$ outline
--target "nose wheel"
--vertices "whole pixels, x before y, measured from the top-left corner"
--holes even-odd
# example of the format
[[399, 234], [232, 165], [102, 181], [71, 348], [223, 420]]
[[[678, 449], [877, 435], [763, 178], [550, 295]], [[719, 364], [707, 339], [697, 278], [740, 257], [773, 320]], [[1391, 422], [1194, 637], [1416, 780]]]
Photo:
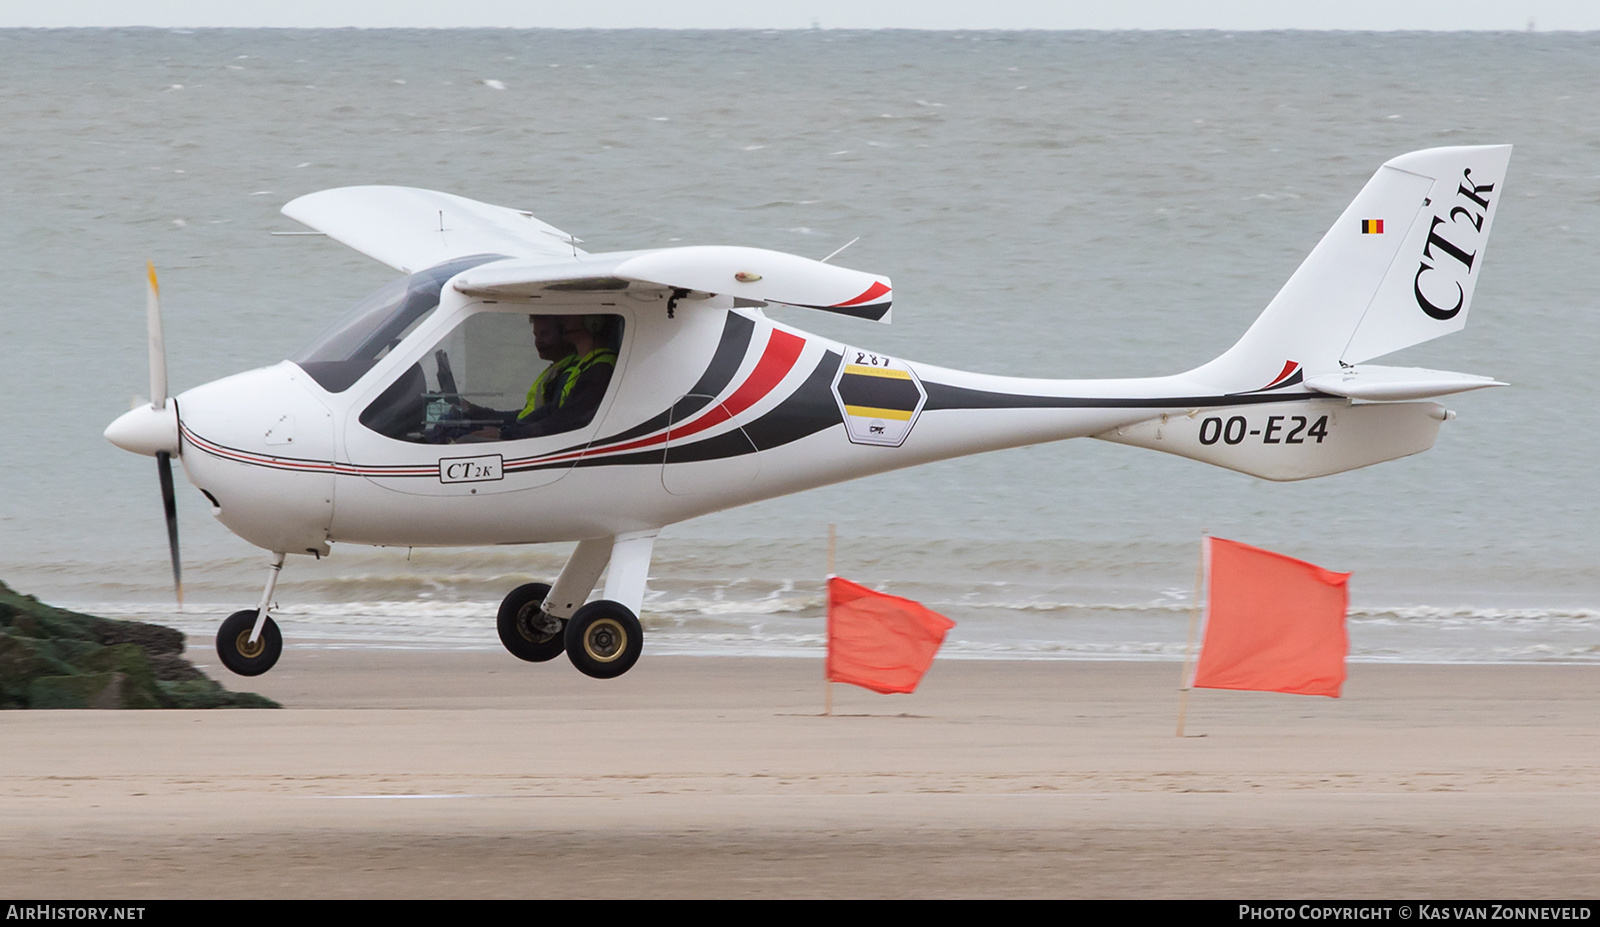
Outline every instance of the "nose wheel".
[[216, 649], [220, 660], [227, 669], [240, 676], [256, 676], [265, 673], [275, 665], [282, 652], [282, 636], [276, 624], [270, 617], [266, 618], [260, 634], [254, 642], [250, 641], [258, 613], [258, 609], [245, 609], [233, 613], [222, 624], [216, 637]]
[[565, 622], [546, 613], [541, 608], [551, 589], [548, 584], [530, 583], [518, 587], [506, 596], [499, 609], [497, 620], [497, 630], [503, 645], [512, 655], [529, 662], [546, 662], [559, 656], [565, 648]]
[[567, 623], [565, 634], [565, 647], [570, 661], [581, 672], [593, 678], [608, 679], [625, 674], [637, 661], [642, 651], [643, 630], [637, 616], [623, 604], [608, 600], [597, 600], [578, 609]]

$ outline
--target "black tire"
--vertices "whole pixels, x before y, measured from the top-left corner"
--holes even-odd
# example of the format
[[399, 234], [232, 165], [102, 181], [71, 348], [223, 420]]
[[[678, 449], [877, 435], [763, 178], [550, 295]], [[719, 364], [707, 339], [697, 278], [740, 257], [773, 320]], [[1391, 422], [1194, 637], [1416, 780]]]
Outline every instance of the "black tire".
[[598, 600], [581, 607], [568, 622], [566, 630], [566, 651], [571, 662], [579, 671], [593, 678], [608, 679], [625, 674], [637, 661], [642, 651], [643, 632], [639, 619], [626, 607], [611, 600]]
[[530, 583], [518, 587], [508, 594], [502, 602], [497, 615], [497, 629], [503, 645], [513, 655], [527, 662], [544, 662], [557, 658], [564, 650], [565, 621], [559, 630], [547, 634], [538, 632], [532, 624], [551, 588], [548, 584]]
[[224, 666], [235, 674], [248, 677], [261, 675], [273, 667], [281, 655], [283, 643], [281, 634], [276, 624], [270, 616], [266, 618], [261, 635], [253, 646], [248, 642], [258, 614], [257, 609], [245, 609], [232, 614], [220, 626], [216, 640], [216, 652]]

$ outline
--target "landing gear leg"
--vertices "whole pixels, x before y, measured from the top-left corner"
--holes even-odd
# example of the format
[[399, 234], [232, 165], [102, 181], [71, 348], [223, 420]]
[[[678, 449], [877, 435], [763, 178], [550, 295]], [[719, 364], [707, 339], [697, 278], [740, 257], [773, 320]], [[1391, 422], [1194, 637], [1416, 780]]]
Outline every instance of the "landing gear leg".
[[610, 567], [603, 594], [605, 599], [615, 601], [637, 614], [641, 605], [657, 532], [651, 531], [617, 536], [611, 544]]
[[584, 602], [593, 589], [611, 557], [613, 542], [612, 538], [598, 538], [580, 542], [546, 596], [543, 609], [547, 613], [563, 620], [569, 619]]
[[257, 609], [237, 611], [225, 620], [219, 630], [216, 641], [217, 652], [221, 662], [234, 673], [245, 676], [255, 676], [265, 673], [273, 667], [281, 654], [282, 637], [275, 623], [267, 614], [275, 587], [286, 557], [284, 552], [275, 552], [273, 558], [264, 593]]
[[578, 608], [567, 623], [564, 645], [569, 659], [580, 672], [595, 678], [613, 678], [627, 672], [637, 661], [642, 651], [643, 632], [637, 614], [641, 604], [656, 532], [651, 531], [617, 536], [611, 540], [609, 555], [610, 567], [602, 599]]

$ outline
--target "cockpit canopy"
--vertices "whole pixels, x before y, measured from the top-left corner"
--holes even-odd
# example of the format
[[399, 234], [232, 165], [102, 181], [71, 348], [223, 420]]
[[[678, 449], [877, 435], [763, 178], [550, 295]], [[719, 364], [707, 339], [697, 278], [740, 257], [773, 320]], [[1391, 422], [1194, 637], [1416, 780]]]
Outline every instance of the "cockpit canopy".
[[470, 268], [501, 259], [502, 255], [483, 254], [456, 259], [418, 272], [392, 282], [359, 302], [326, 329], [306, 347], [289, 359], [303, 369], [325, 389], [335, 393], [342, 392], [355, 383], [439, 305], [443, 286], [454, 276]]

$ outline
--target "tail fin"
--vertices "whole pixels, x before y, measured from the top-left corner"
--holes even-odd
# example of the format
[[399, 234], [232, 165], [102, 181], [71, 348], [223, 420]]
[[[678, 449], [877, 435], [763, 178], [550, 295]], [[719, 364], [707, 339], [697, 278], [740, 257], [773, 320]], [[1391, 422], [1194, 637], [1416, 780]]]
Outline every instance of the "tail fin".
[[1242, 338], [1224, 355], [1190, 373], [1231, 393], [1285, 385], [1297, 373], [1306, 378], [1333, 373], [1351, 365], [1462, 329], [1466, 320], [1511, 153], [1511, 145], [1433, 148], [1396, 157], [1380, 168]]

